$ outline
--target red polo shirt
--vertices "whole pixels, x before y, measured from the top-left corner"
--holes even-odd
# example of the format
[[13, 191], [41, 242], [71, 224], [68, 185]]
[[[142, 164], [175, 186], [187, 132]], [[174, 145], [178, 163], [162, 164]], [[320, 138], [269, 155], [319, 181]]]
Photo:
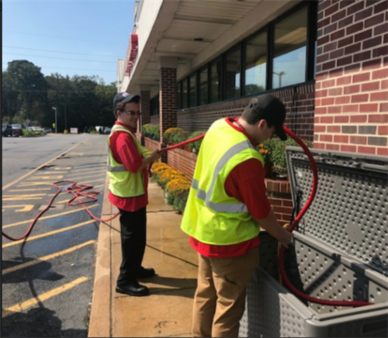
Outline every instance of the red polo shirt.
[[[132, 137], [127, 132], [121, 131], [115, 131], [110, 139], [110, 147], [112, 151], [112, 155], [116, 162], [123, 164], [126, 170], [135, 173], [138, 171], [142, 163], [144, 156], [140, 154]], [[108, 198], [113, 205], [122, 210], [133, 212], [145, 207], [148, 203], [148, 196], [147, 192], [148, 182], [148, 177], [147, 168], [143, 168], [144, 186], [145, 194], [140, 196], [124, 198], [116, 196], [109, 191]], [[123, 123], [116, 121], [116, 124], [124, 127], [134, 134], [133, 128]]]
[[[233, 197], [240, 201], [246, 205], [250, 214], [256, 219], [262, 219], [269, 215], [271, 206], [266, 195], [266, 189], [264, 179], [264, 168], [260, 161], [252, 158], [237, 165], [229, 174], [225, 182], [225, 190], [229, 196]], [[246, 254], [247, 252], [260, 244], [258, 236], [250, 240], [240, 243], [232, 245], [211, 245], [203, 243], [190, 236], [190, 243], [195, 250], [203, 256], [217, 258], [226, 258], [240, 256]], [[243, 127], [239, 127], [233, 124], [234, 121], [238, 121], [238, 119], [228, 118], [226, 120], [231, 127], [243, 133], [248, 137], [252, 144], [256, 147], [255, 143], [248, 134]]]

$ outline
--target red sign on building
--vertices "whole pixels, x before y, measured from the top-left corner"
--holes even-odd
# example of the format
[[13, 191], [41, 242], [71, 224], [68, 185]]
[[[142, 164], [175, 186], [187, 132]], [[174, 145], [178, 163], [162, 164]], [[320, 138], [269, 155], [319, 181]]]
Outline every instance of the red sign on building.
[[136, 34], [131, 34], [130, 43], [131, 48], [129, 53], [128, 62], [126, 70], [126, 75], [130, 75], [132, 68], [138, 52], [138, 35]]

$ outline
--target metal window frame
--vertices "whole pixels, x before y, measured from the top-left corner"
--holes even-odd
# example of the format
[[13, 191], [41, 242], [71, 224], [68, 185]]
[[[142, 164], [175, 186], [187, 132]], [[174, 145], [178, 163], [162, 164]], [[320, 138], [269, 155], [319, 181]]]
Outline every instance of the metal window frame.
[[[200, 68], [194, 71], [188, 76], [181, 81], [181, 107], [178, 109], [185, 109], [183, 106], [183, 82], [186, 81], [187, 89], [187, 97], [186, 108], [192, 108], [196, 106], [190, 106], [190, 79], [194, 74], [196, 77], [196, 87], [197, 93], [196, 102], [198, 107], [200, 104], [200, 73], [207, 68], [208, 72], [208, 104], [233, 100], [247, 97], [245, 91], [246, 80], [245, 76], [246, 68], [246, 50], [247, 42], [258, 35], [265, 33], [267, 34], [266, 77], [265, 92], [284, 89], [301, 85], [303, 83], [309, 83], [314, 82], [314, 69], [316, 60], [315, 49], [315, 44], [317, 36], [317, 22], [318, 0], [302, 0], [301, 2], [275, 19], [268, 23], [257, 31], [240, 41], [224, 52], [210, 61]], [[273, 81], [272, 77], [273, 73], [274, 41], [275, 29], [275, 25], [294, 14], [304, 7], [307, 7], [307, 25], [306, 48], [306, 59], [305, 82], [279, 87], [281, 88], [273, 88]], [[240, 85], [240, 96], [226, 99], [226, 59], [228, 54], [237, 50], [240, 49], [241, 64]], [[221, 85], [221, 97], [219, 101], [212, 101], [213, 94], [212, 85], [212, 65], [221, 62], [221, 72], [219, 81]]]

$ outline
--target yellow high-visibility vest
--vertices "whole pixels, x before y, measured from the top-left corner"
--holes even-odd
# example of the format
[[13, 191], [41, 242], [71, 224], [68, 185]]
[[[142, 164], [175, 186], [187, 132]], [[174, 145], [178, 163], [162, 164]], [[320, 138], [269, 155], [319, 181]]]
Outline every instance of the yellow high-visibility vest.
[[188, 199], [181, 223], [181, 230], [203, 243], [217, 245], [228, 245], [240, 243], [251, 239], [259, 235], [259, 226], [249, 212], [246, 205], [234, 198], [227, 195], [224, 187], [226, 179], [235, 166], [249, 159], [254, 158], [264, 164], [263, 158], [244, 134], [232, 128], [224, 118], [213, 123], [206, 134], [201, 146]]
[[110, 143], [110, 139], [114, 132], [119, 131], [123, 131], [128, 133], [133, 139], [138, 150], [140, 154], [142, 154], [142, 150], [140, 145], [136, 137], [126, 128], [120, 125], [115, 124], [112, 129], [108, 139], [108, 160], [107, 158], [108, 166], [108, 175], [110, 178], [109, 189], [113, 195], [121, 197], [133, 197], [140, 196], [145, 194], [144, 185], [144, 179], [143, 174], [141, 169], [136, 173], [128, 172], [123, 165], [115, 161], [111, 150]]

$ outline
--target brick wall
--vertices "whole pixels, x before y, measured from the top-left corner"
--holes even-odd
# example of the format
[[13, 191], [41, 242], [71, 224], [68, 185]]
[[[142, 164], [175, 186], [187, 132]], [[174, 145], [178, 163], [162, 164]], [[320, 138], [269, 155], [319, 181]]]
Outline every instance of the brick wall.
[[317, 63], [314, 144], [315, 148], [363, 153], [367, 154], [388, 155], [387, 141], [388, 133], [388, 33], [387, 29], [388, 17], [388, 6], [386, 0], [376, 1], [357, 1], [321, 0], [319, 4], [318, 17]]
[[[300, 86], [272, 91], [271, 94], [279, 98], [285, 105], [287, 110], [286, 121], [286, 126], [296, 133], [300, 137], [311, 141], [313, 140], [314, 122], [314, 84], [305, 84]], [[250, 98], [244, 98], [235, 100], [211, 104], [199, 107], [191, 108], [178, 111], [178, 127], [190, 131], [207, 130], [213, 121], [220, 118], [230, 116], [235, 117], [240, 116], [245, 107], [249, 104]]]
[[186, 177], [192, 180], [194, 172], [197, 159], [197, 155], [181, 149], [174, 149], [172, 150], [167, 152], [168, 160], [168, 164], [175, 169], [184, 173]]
[[177, 126], [177, 85], [176, 68], [164, 68], [164, 67], [160, 69], [160, 111], [159, 115], [160, 135], [160, 142], [163, 142], [163, 133], [168, 129]]
[[141, 110], [142, 114], [141, 119], [141, 125], [148, 124], [150, 123], [150, 111], [151, 107], [150, 102], [150, 91], [141, 91], [140, 95], [141, 97]]

